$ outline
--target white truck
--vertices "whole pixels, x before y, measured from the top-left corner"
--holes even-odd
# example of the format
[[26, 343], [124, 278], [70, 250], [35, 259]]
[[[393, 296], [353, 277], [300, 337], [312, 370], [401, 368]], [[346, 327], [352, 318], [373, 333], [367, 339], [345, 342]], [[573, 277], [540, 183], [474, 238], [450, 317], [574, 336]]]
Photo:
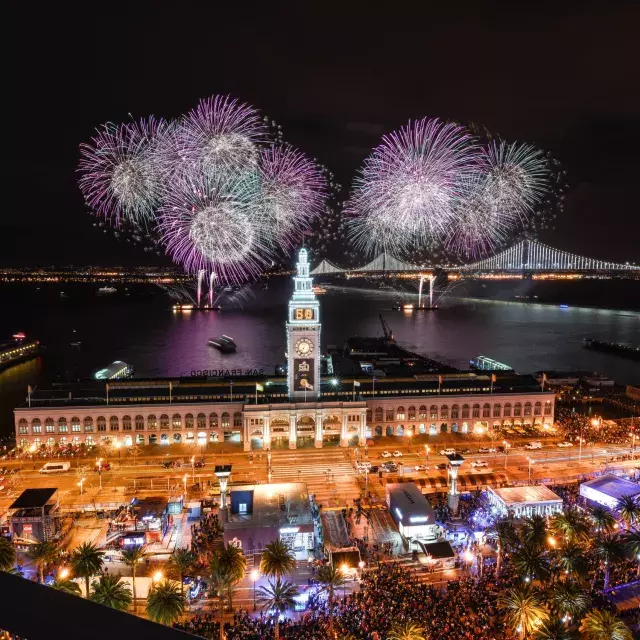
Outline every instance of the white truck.
[[48, 474], [63, 473], [69, 471], [71, 466], [71, 462], [51, 462], [45, 464], [39, 471], [40, 474]]

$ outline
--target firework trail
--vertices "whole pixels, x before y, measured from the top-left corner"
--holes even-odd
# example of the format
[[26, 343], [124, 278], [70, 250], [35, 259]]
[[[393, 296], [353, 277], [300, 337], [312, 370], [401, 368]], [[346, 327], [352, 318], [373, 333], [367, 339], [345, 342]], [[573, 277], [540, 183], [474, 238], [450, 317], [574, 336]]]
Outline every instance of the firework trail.
[[80, 145], [81, 159], [79, 165], [80, 178], [79, 185], [87, 204], [104, 218], [113, 219], [118, 225], [121, 218], [142, 222], [153, 218], [162, 198], [162, 184], [151, 161], [150, 149], [155, 136], [167, 126], [165, 122], [152, 117], [147, 120], [118, 125], [108, 123], [98, 130], [91, 143]]

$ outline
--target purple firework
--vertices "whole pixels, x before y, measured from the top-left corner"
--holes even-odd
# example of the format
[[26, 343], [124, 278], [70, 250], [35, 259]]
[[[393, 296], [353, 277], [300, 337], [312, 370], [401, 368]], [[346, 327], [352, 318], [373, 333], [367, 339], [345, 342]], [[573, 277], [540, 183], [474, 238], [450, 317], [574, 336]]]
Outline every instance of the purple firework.
[[141, 222], [153, 219], [162, 198], [162, 183], [154, 168], [150, 152], [154, 138], [168, 126], [166, 122], [152, 117], [147, 120], [117, 125], [110, 123], [104, 124], [90, 144], [80, 145], [81, 158], [78, 169], [81, 175], [79, 184], [87, 204], [94, 210], [106, 218], [115, 218], [117, 224], [122, 217]]

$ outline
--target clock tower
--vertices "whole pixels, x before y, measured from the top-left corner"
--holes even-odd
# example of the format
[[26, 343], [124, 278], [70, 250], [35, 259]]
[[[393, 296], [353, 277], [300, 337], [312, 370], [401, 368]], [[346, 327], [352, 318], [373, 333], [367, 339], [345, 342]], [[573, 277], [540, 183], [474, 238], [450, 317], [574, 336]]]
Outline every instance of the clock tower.
[[321, 325], [319, 315], [319, 303], [312, 289], [312, 279], [309, 274], [308, 252], [303, 247], [298, 254], [297, 273], [294, 277], [294, 291], [288, 305], [288, 319], [286, 325], [287, 341], [288, 387], [289, 397], [293, 400], [316, 400], [320, 393], [320, 341]]

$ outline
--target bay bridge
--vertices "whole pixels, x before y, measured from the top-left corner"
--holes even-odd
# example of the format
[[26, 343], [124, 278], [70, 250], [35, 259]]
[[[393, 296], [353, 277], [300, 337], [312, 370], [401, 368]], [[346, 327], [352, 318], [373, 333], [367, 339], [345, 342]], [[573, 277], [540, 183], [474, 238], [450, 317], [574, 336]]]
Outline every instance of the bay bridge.
[[385, 251], [370, 262], [360, 267], [342, 268], [325, 259], [312, 270], [311, 274], [317, 276], [374, 277], [383, 275], [419, 279], [434, 279], [444, 272], [451, 281], [463, 278], [492, 279], [514, 279], [519, 278], [573, 280], [588, 278], [606, 279], [610, 278], [627, 279], [640, 279], [640, 266], [629, 263], [616, 263], [578, 255], [554, 248], [534, 240], [526, 239], [495, 255], [470, 264], [452, 265], [415, 265], [396, 258]]

